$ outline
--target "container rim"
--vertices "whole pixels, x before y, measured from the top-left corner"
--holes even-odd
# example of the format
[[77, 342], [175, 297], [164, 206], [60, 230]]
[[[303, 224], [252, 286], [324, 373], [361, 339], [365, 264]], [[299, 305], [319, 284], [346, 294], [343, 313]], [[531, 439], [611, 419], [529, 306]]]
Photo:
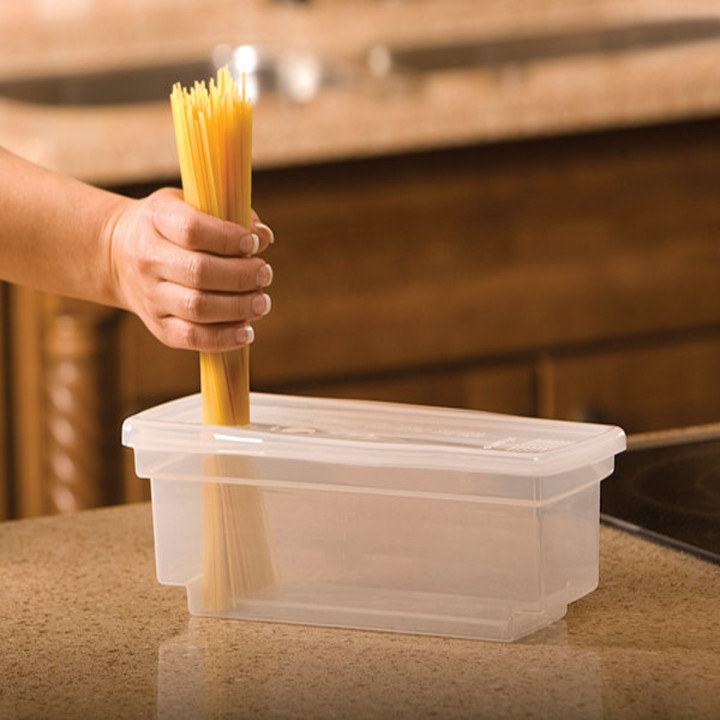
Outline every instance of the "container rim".
[[[233, 455], [376, 467], [427, 469], [531, 477], [545, 477], [571, 471], [603, 460], [625, 450], [626, 435], [620, 427], [537, 418], [528, 418], [477, 411], [358, 400], [346, 400], [251, 393], [251, 426], [229, 427], [200, 424], [200, 394], [187, 396], [140, 412], [126, 419], [123, 425], [123, 443], [138, 452], [153, 451], [173, 453]], [[367, 427], [386, 427], [386, 434], [367, 433]]]

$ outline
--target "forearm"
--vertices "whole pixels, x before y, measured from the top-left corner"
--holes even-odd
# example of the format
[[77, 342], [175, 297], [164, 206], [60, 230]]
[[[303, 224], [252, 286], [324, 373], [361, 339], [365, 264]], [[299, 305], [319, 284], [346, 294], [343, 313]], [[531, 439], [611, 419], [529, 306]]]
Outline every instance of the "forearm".
[[0, 148], [0, 279], [51, 292], [111, 305], [120, 305], [112, 275], [110, 261], [110, 234], [112, 223], [129, 200], [32, 164]]
[[131, 200], [36, 166], [0, 148], [0, 279], [49, 292], [119, 307], [136, 313], [155, 336], [169, 346], [203, 351], [230, 350], [252, 342], [253, 330], [249, 324], [270, 311], [270, 297], [263, 291], [272, 282], [272, 269], [257, 254], [273, 243], [273, 233], [254, 213], [250, 229], [200, 212], [183, 201], [181, 192], [166, 187], [141, 200]]

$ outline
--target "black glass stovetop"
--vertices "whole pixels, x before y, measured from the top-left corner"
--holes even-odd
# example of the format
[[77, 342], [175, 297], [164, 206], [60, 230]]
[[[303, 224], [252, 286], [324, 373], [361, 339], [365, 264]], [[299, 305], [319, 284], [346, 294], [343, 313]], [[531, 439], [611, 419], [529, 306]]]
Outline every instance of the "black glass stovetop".
[[601, 483], [601, 516], [603, 521], [660, 542], [692, 553], [720, 564], [720, 424], [628, 436], [628, 450], [616, 457], [615, 472]]

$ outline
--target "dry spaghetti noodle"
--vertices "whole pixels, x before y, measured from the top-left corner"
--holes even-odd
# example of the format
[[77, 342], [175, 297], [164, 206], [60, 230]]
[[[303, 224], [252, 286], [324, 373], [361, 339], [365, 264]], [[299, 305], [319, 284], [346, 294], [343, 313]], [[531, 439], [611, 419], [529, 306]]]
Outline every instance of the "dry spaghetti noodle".
[[[185, 200], [201, 211], [250, 227], [251, 219], [251, 165], [252, 105], [246, 95], [244, 76], [241, 93], [227, 68], [222, 68], [210, 83], [196, 82], [191, 90], [175, 85], [170, 96]], [[219, 612], [231, 609], [248, 593], [273, 584], [274, 576], [263, 497], [260, 489], [251, 485], [205, 482], [203, 486], [203, 601], [208, 610]], [[249, 423], [249, 349], [245, 347], [231, 352], [200, 354], [200, 366], [203, 418], [204, 424], [243, 425]], [[203, 471], [206, 476], [252, 479], [252, 463], [240, 458], [204, 458]]]

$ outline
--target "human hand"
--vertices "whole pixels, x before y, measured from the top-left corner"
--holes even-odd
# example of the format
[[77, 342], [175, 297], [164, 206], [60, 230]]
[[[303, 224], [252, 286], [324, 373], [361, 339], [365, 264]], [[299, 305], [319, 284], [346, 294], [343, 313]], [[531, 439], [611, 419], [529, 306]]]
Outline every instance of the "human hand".
[[183, 201], [180, 190], [164, 188], [141, 200], [126, 200], [110, 222], [107, 230], [111, 266], [119, 304], [138, 315], [154, 336], [169, 347], [203, 351], [226, 351], [251, 343], [255, 335], [250, 323], [268, 313], [271, 306], [270, 297], [263, 291], [272, 281], [272, 268], [262, 259], [254, 256], [273, 242], [273, 232], [253, 213], [252, 227], [248, 228], [201, 213]]

